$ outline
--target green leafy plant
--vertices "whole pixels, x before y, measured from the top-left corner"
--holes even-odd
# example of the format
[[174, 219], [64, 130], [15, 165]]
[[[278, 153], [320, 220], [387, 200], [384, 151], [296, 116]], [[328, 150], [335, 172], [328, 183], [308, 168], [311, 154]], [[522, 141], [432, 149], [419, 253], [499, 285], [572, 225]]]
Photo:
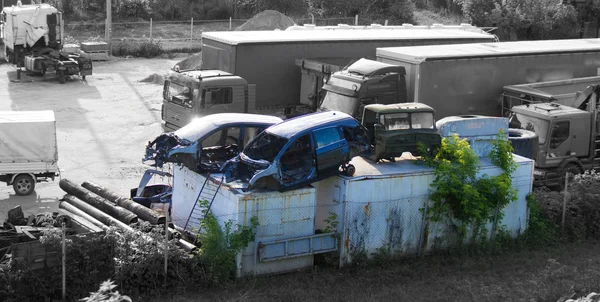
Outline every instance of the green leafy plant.
[[469, 232], [469, 227], [472, 227], [472, 242], [476, 240], [477, 236], [487, 232], [485, 225], [489, 222], [495, 223], [502, 218], [502, 209], [509, 203], [517, 198], [516, 191], [512, 186], [512, 175], [517, 167], [512, 157], [512, 147], [505, 134], [501, 130], [492, 144], [492, 149], [489, 156], [493, 163], [503, 171], [497, 176], [490, 177], [486, 175], [478, 178], [479, 164], [479, 158], [472, 149], [466, 139], [460, 139], [458, 135], [444, 138], [440, 148], [434, 156], [427, 155], [423, 145], [418, 145], [424, 155], [420, 161], [434, 168], [434, 179], [431, 185], [432, 189], [430, 196], [431, 203], [427, 212], [428, 218], [434, 222], [448, 221], [456, 227], [461, 242], [463, 242]]
[[337, 228], [339, 224], [339, 223], [337, 219], [337, 214], [333, 212], [329, 212], [329, 216], [323, 221], [326, 223], [326, 226], [323, 230], [324, 233], [330, 233], [337, 232]]
[[132, 300], [128, 296], [122, 295], [117, 291], [113, 290], [117, 287], [109, 278], [109, 280], [102, 282], [98, 291], [90, 293], [90, 296], [81, 299], [78, 301], [89, 302], [121, 302], [125, 301], [132, 302]]
[[208, 201], [204, 201], [200, 201], [201, 207], [205, 208], [205, 216], [200, 223], [200, 232], [198, 239], [201, 243], [202, 251], [198, 256], [201, 266], [204, 268], [207, 281], [214, 284], [218, 284], [231, 279], [235, 276], [236, 264], [235, 257], [254, 240], [255, 229], [259, 224], [257, 217], [251, 217], [248, 226], [236, 225], [234, 228], [233, 221], [230, 220], [224, 223], [223, 229], [217, 219], [208, 207]]

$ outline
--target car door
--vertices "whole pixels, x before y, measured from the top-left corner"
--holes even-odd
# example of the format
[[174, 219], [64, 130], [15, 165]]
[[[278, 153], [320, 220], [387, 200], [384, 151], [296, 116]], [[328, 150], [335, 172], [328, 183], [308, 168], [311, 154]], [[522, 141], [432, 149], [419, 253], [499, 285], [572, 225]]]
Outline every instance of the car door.
[[343, 137], [339, 127], [327, 127], [329, 128], [324, 128], [313, 131], [313, 136], [315, 144], [317, 160], [317, 173], [321, 176], [334, 173], [337, 173], [340, 165], [344, 162], [347, 157], [349, 150], [348, 142]]

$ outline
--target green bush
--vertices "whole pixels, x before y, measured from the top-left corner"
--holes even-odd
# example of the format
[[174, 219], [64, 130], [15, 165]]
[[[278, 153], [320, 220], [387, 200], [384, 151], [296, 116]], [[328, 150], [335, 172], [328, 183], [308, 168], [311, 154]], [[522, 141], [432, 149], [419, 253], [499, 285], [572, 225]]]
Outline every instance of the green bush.
[[164, 52], [161, 41], [154, 39], [148, 39], [140, 41], [135, 41], [123, 39], [113, 46], [113, 56], [126, 56], [139, 57], [150, 58], [158, 56]]

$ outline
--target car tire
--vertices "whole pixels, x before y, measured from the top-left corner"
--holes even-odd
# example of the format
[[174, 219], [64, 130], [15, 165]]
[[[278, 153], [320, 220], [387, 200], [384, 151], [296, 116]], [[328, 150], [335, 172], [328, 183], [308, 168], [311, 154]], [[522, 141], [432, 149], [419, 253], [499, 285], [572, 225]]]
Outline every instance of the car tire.
[[346, 172], [345, 174], [350, 177], [354, 175], [356, 171], [356, 169], [354, 165], [350, 164], [346, 166], [345, 171]]
[[35, 182], [32, 176], [27, 174], [20, 174], [14, 179], [13, 184], [13, 188], [16, 194], [22, 196], [30, 195], [33, 192], [35, 188]]

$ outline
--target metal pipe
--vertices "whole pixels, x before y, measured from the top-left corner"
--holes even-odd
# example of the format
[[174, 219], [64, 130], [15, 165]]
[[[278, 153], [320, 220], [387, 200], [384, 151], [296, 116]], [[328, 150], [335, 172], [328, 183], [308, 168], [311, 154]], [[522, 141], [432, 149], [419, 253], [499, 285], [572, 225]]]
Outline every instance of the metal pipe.
[[109, 215], [96, 208], [91, 205], [80, 200], [76, 196], [67, 194], [63, 198], [63, 200], [74, 206], [84, 212], [103, 223], [110, 226], [114, 225], [128, 231], [133, 231], [133, 229], [124, 223]]
[[104, 230], [108, 230], [110, 228], [109, 227], [97, 219], [88, 214], [69, 203], [63, 200], [59, 202], [59, 208], [71, 213], [72, 214], [79, 216], [88, 221], [93, 225], [98, 227]]
[[64, 190], [67, 193], [73, 195], [105, 213], [127, 224], [136, 223], [138, 219], [137, 215], [126, 209], [115, 205], [114, 204], [83, 187], [72, 182], [67, 179], [62, 179], [59, 183], [60, 188]]
[[121, 196], [110, 190], [104, 187], [94, 183], [90, 182], [82, 182], [82, 187], [104, 198], [109, 201], [116, 203], [117, 205], [126, 209], [132, 212], [137, 215], [141, 219], [147, 221], [154, 225], [164, 224], [166, 219], [164, 213], [160, 213], [135, 202], [128, 198]]

